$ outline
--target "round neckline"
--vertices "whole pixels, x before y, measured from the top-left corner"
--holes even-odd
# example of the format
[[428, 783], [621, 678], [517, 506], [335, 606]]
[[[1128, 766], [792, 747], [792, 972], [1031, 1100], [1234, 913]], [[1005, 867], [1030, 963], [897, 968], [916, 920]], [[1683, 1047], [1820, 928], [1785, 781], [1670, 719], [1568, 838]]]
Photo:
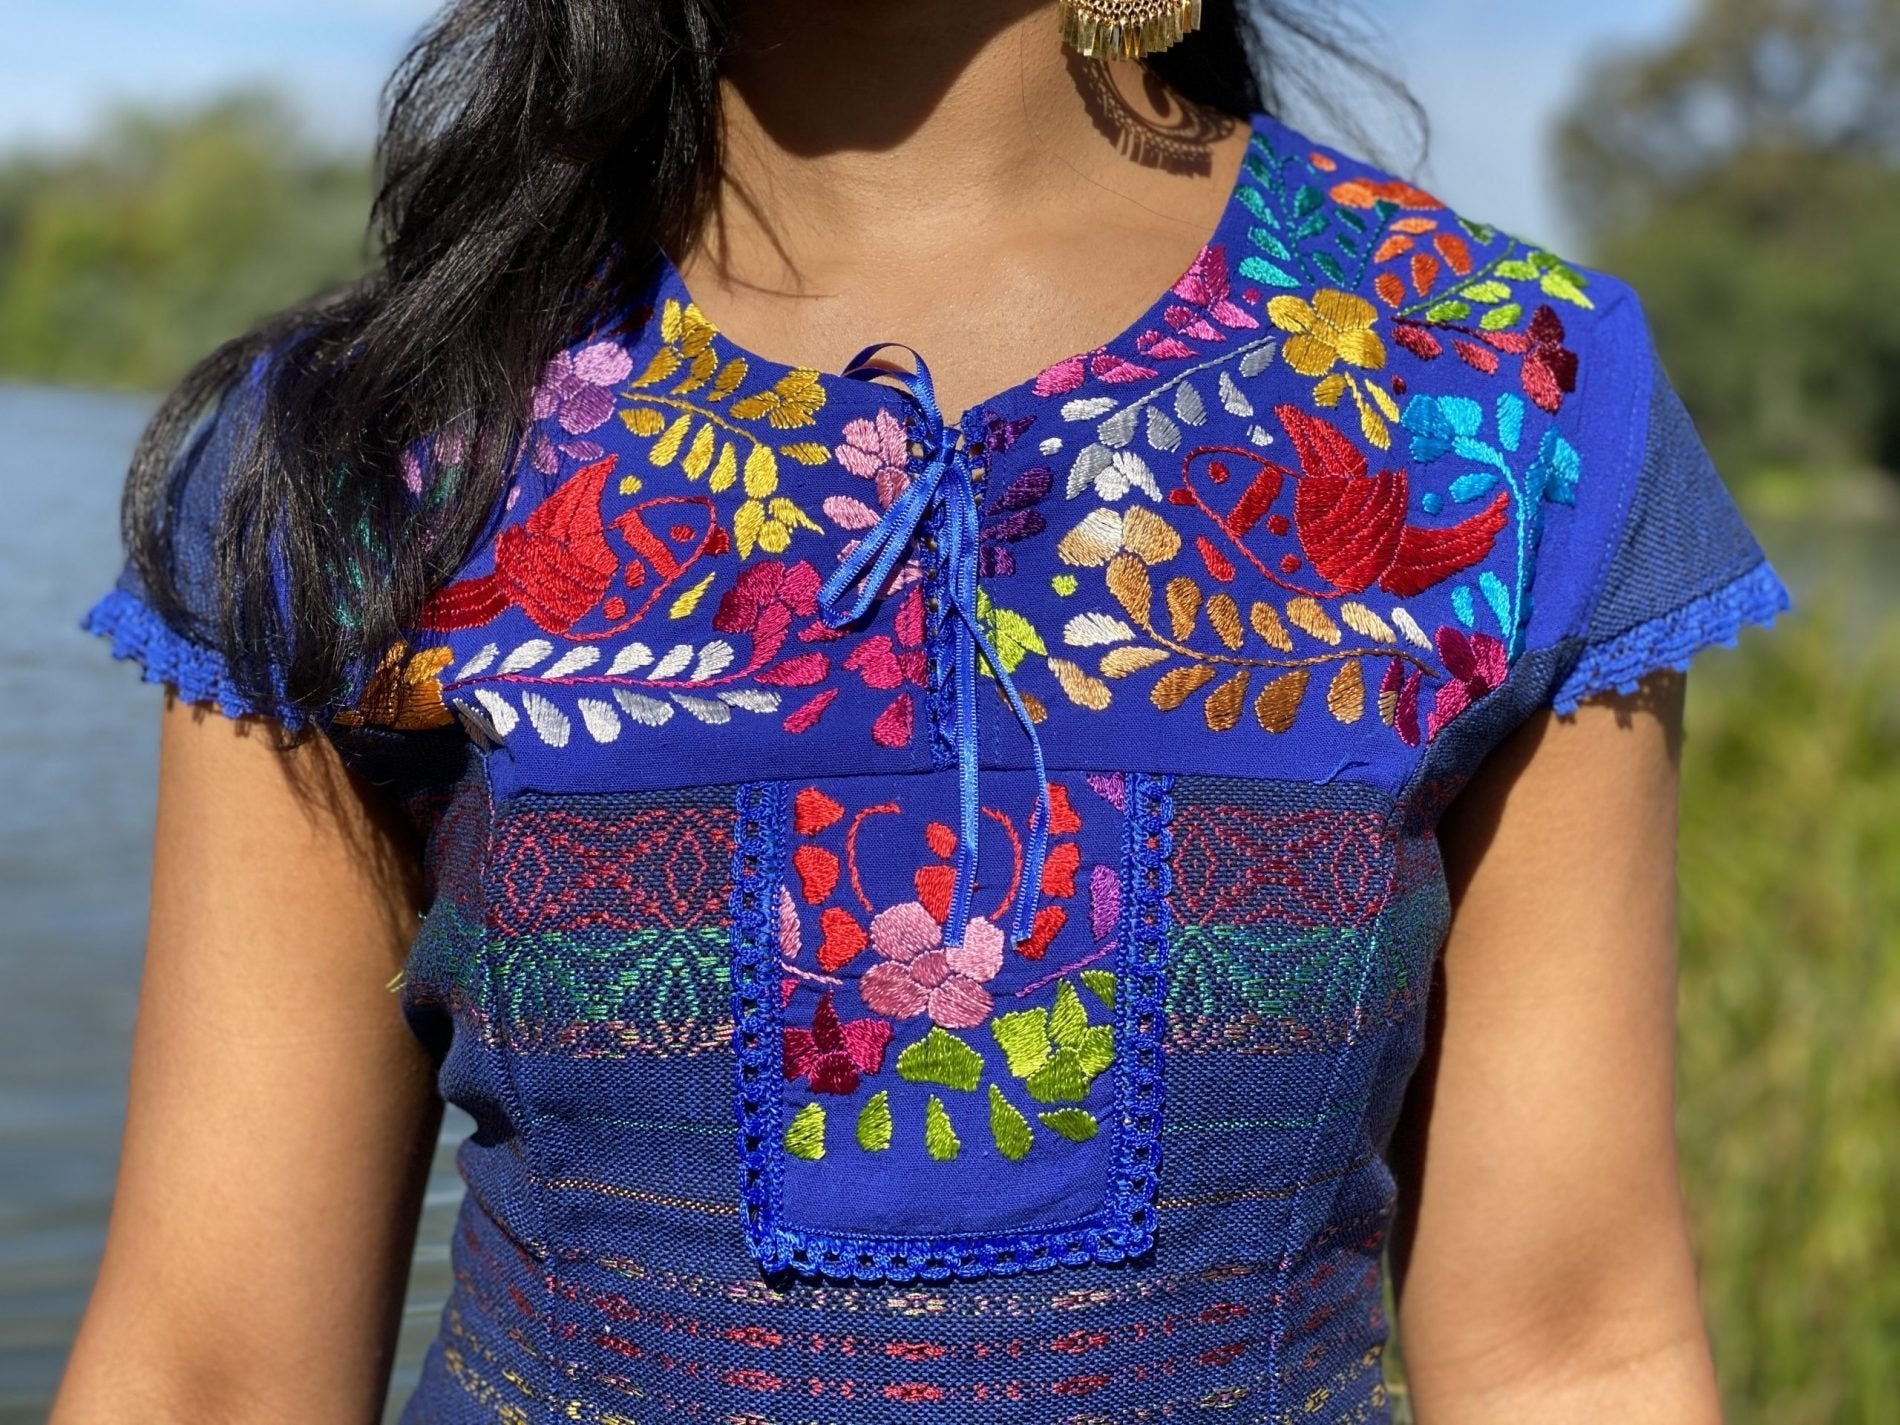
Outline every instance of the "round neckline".
[[[1249, 136], [1211, 229], [1203, 235], [1186, 264], [1152, 297], [1134, 318], [1096, 344], [1072, 352], [1015, 381], [979, 394], [957, 418], [945, 420], [946, 429], [970, 428], [985, 410], [999, 411], [1021, 402], [1046, 372], [1069, 361], [1084, 360], [1105, 351], [1132, 345], [1142, 332], [1165, 327], [1165, 310], [1179, 300], [1174, 289], [1194, 274], [1195, 266], [1210, 247], [1227, 242], [1238, 216], [1246, 212], [1241, 195], [1247, 184], [1250, 155], [1275, 121], [1263, 110], [1248, 117]], [[657, 273], [653, 303], [656, 312], [667, 298], [692, 307], [711, 329], [713, 342], [724, 348], [728, 358], [742, 358], [755, 374], [776, 380], [791, 372], [814, 372], [828, 399], [840, 396], [845, 404], [890, 409], [909, 400], [906, 392], [885, 382], [846, 375], [829, 368], [779, 360], [732, 339], [698, 301], [671, 255], [657, 241], [653, 246]], [[879, 340], [868, 333], [860, 348], [875, 345]], [[931, 353], [919, 351], [926, 362]]]

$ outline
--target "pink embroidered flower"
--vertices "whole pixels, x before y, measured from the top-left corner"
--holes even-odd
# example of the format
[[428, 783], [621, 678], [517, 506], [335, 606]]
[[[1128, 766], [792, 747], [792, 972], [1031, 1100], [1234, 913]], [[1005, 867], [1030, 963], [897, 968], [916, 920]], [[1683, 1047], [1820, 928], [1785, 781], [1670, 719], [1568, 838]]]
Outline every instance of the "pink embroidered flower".
[[815, 1093], [846, 1095], [856, 1091], [860, 1076], [878, 1073], [893, 1030], [887, 1021], [870, 1017], [841, 1022], [833, 1005], [829, 990], [820, 998], [809, 1030], [790, 1026], [783, 1030], [783, 1075], [786, 1080], [804, 1079]]
[[1452, 679], [1438, 689], [1427, 722], [1427, 739], [1434, 738], [1442, 727], [1468, 706], [1501, 684], [1509, 672], [1505, 645], [1496, 637], [1475, 632], [1468, 636], [1456, 628], [1439, 627], [1435, 640], [1440, 658]]
[[[592, 343], [575, 352], [560, 352], [549, 362], [533, 394], [532, 415], [537, 422], [553, 417], [560, 429], [574, 436], [595, 430], [610, 418], [615, 408], [614, 387], [628, 378], [632, 369], [632, 358], [618, 343], [603, 341]], [[544, 435], [538, 439], [533, 456], [534, 468], [546, 474], [557, 473], [561, 453], [580, 459], [598, 458], [598, 447], [591, 442], [566, 443], [558, 447]]]
[[960, 948], [945, 950], [941, 927], [920, 902], [906, 902], [881, 911], [871, 922], [871, 942], [883, 959], [862, 977], [859, 988], [867, 1005], [876, 1012], [899, 1020], [926, 1013], [935, 1024], [952, 1029], [973, 1029], [986, 1021], [994, 1004], [985, 986], [1002, 968], [1004, 937], [1001, 929], [983, 918], [971, 918]]
[[893, 624], [896, 637], [882, 633], [862, 638], [843, 662], [846, 669], [857, 674], [867, 687], [876, 691], [895, 691], [899, 694], [872, 723], [872, 737], [879, 745], [896, 749], [909, 746], [914, 733], [915, 713], [910, 687], [927, 688], [928, 660], [924, 651], [925, 625], [922, 586], [914, 585], [898, 609]]
[[874, 482], [880, 507], [889, 508], [908, 485], [908, 437], [904, 424], [886, 410], [878, 410], [874, 420], [853, 419], [843, 426], [844, 441], [834, 448], [835, 457], [850, 473]]

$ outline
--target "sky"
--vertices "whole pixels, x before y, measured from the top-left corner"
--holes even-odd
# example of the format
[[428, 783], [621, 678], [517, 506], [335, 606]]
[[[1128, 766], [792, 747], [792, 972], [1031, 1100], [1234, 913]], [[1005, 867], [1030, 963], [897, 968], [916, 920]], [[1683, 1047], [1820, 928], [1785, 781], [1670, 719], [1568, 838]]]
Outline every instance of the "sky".
[[[75, 139], [112, 100], [188, 101], [240, 80], [271, 79], [298, 97], [316, 132], [342, 142], [367, 141], [373, 130], [378, 88], [413, 33], [437, 7], [429, 0], [27, 0], [9, 0], [6, 33], [0, 44], [0, 150]], [[1598, 49], [1653, 39], [1680, 24], [1694, 0], [1601, 0], [1533, 7], [1516, 0], [1362, 0], [1359, 9], [1385, 37], [1373, 56], [1423, 100], [1431, 125], [1431, 156], [1416, 176], [1459, 211], [1563, 250], [1570, 234], [1547, 177], [1550, 120], [1579, 88], [1586, 59]]]

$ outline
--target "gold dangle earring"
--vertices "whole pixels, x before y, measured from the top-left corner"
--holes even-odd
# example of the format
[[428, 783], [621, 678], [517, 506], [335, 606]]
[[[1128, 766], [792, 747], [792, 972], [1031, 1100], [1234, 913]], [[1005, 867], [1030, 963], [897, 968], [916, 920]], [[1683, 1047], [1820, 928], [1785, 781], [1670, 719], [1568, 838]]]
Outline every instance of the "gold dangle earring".
[[1169, 47], [1200, 26], [1203, 0], [1060, 0], [1062, 40], [1085, 57], [1133, 60]]

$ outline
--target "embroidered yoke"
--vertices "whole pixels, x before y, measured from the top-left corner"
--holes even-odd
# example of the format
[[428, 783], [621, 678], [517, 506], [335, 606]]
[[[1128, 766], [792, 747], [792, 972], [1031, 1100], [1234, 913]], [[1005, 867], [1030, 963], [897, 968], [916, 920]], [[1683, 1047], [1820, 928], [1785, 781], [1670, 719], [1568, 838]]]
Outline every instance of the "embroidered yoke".
[[[1428, 989], [1450, 910], [1434, 829], [1441, 811], [1508, 731], [1769, 621], [1789, 603], [1662, 372], [1634, 293], [1262, 115], [1219, 224], [1187, 271], [1127, 330], [945, 420], [922, 352], [831, 373], [776, 363], [723, 337], [662, 255], [641, 303], [597, 314], [547, 369], [494, 529], [328, 728], [360, 768], [397, 791], [425, 839], [430, 901], [401, 984], [402, 1012], [438, 1060], [441, 1093], [471, 1113], [451, 1294], [404, 1421], [1104, 1424], [1231, 1407], [1245, 1421], [1387, 1421], [1381, 1255], [1395, 1207], [1386, 1147], [1421, 1046]], [[237, 696], [211, 646], [156, 617], [129, 563], [84, 623], [189, 699], [302, 720]], [[187, 574], [206, 599], [218, 476], [253, 387], [239, 388], [182, 464]], [[423, 439], [408, 457], [415, 489], [454, 470], [455, 451]]]

